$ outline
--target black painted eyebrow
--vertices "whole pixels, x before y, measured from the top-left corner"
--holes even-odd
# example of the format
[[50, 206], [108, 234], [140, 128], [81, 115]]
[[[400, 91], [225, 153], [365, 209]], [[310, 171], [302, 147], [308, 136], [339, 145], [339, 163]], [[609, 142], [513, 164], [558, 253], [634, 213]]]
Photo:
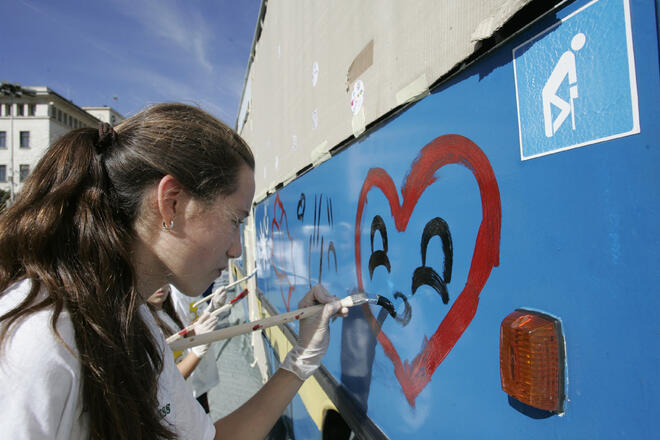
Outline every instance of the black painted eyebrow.
[[[368, 266], [370, 278], [373, 278], [373, 273], [376, 267], [381, 266], [385, 266], [388, 272], [391, 273], [391, 267], [389, 259], [387, 255], [388, 245], [386, 226], [382, 218], [377, 214], [372, 221], [370, 233], [371, 254], [369, 260]], [[383, 250], [378, 250], [374, 251], [374, 237], [376, 230], [380, 233], [383, 245]]]
[[[453, 261], [453, 247], [449, 227], [445, 220], [439, 217], [436, 217], [427, 223], [422, 234], [421, 245], [422, 266], [416, 268], [413, 274], [411, 290], [414, 295], [419, 286], [427, 285], [433, 288], [441, 297], [444, 304], [448, 304], [449, 296], [446, 284], [450, 283]], [[430, 239], [436, 235], [441, 238], [444, 256], [443, 269], [443, 278], [432, 268], [426, 265], [426, 253]]]
[[443, 280], [446, 283], [450, 283], [453, 263], [453, 246], [448, 224], [441, 217], [435, 217], [426, 224], [422, 236], [421, 245], [422, 265], [426, 267], [426, 255], [428, 244], [431, 238], [438, 235], [441, 238], [444, 255]]
[[372, 219], [370, 234], [371, 246], [371, 250], [373, 254], [373, 246], [375, 231], [379, 231], [382, 239], [383, 245], [383, 250], [386, 254], [388, 250], [388, 243], [387, 232], [385, 224], [381, 216], [377, 215]]

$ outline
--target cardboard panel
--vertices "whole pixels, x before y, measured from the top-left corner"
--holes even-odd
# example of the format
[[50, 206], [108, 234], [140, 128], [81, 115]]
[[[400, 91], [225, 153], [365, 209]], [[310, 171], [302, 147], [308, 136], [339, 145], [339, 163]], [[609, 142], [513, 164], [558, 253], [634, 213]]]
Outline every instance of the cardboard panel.
[[410, 2], [368, 0], [370, 1], [312, 2], [269, 1], [249, 73], [239, 119], [239, 131], [255, 151], [259, 161], [256, 177], [258, 199], [266, 191], [318, 159], [326, 151], [349, 137], [362, 134], [365, 126], [390, 110], [427, 90], [429, 85], [471, 54], [480, 40], [488, 37], [529, 0], [474, 0], [443, 2], [429, 0]]

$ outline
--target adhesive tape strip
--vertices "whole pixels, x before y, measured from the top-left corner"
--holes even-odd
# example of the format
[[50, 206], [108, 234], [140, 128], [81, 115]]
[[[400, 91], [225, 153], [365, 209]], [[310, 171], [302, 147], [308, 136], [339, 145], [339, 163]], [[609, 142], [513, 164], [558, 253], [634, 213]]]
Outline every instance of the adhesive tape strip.
[[283, 186], [285, 186], [285, 187], [294, 180], [296, 179], [298, 173], [294, 172], [292, 173], [286, 177], [285, 178], [283, 182]]
[[429, 93], [428, 83], [425, 74], [422, 74], [416, 79], [398, 91], [395, 96], [396, 101], [397, 105], [399, 105], [410, 102], [416, 101], [428, 95]]
[[357, 114], [352, 117], [352, 128], [353, 134], [355, 138], [359, 137], [365, 130], [366, 123], [365, 119], [364, 105]]
[[315, 167], [321, 163], [325, 161], [331, 157], [327, 147], [328, 143], [326, 139], [324, 141], [314, 148], [310, 153], [310, 157], [312, 161], [313, 166]]

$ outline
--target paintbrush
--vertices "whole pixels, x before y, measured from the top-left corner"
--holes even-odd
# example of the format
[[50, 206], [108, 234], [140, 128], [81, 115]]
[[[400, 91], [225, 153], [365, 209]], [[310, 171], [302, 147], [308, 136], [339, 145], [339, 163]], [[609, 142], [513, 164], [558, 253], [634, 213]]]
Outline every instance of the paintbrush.
[[222, 286], [217, 289], [211, 294], [199, 300], [192, 305], [193, 308], [203, 303], [212, 299], [216, 296], [220, 295], [225, 294], [227, 290], [244, 281], [255, 275], [258, 269], [254, 269], [250, 274], [225, 286]]
[[[190, 336], [184, 339], [179, 339], [172, 342], [167, 341], [170, 347], [173, 351], [186, 349], [191, 347], [229, 338], [293, 321], [309, 317], [317, 314], [322, 311], [324, 304], [318, 304], [316, 305], [272, 316], [256, 321], [248, 322], [217, 330], [201, 335]], [[359, 293], [343, 298], [340, 302], [342, 307], [352, 307], [368, 303], [379, 305], [386, 309], [393, 317], [396, 317], [396, 310], [390, 301], [386, 298], [382, 296], [363, 293]]]
[[[224, 305], [215, 310], [211, 311], [210, 312], [208, 308], [203, 314], [211, 314], [212, 316], [216, 316], [224, 312], [229, 310], [239, 301], [245, 297], [248, 293], [248, 289], [245, 289], [227, 304]], [[192, 332], [195, 324], [193, 323], [176, 333], [167, 338], [166, 341], [169, 344], [184, 337]]]

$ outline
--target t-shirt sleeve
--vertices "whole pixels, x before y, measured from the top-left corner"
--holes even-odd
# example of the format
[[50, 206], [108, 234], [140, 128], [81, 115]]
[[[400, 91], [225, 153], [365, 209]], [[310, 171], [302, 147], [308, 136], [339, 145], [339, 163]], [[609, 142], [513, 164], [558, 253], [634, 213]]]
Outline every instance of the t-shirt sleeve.
[[[55, 337], [50, 325], [49, 314], [37, 313], [27, 318], [13, 331], [9, 333], [2, 348], [0, 359], [0, 389], [3, 395], [0, 422], [3, 438], [14, 439], [64, 439], [75, 438], [85, 423], [81, 413], [80, 397], [80, 363]], [[65, 341], [73, 343], [73, 329], [68, 321], [62, 325], [58, 324], [58, 330]]]

